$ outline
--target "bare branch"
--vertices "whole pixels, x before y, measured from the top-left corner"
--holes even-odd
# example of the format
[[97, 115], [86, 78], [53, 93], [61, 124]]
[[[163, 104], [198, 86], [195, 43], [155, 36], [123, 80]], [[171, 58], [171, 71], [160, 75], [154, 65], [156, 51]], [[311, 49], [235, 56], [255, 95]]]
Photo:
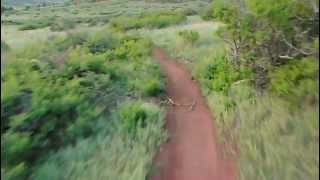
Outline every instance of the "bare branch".
[[305, 50], [301, 49], [298, 48], [293, 45], [287, 40], [286, 39], [282, 34], [282, 38], [283, 42], [291, 48], [299, 52], [304, 55], [311, 55], [314, 53], [312, 52], [305, 52]]

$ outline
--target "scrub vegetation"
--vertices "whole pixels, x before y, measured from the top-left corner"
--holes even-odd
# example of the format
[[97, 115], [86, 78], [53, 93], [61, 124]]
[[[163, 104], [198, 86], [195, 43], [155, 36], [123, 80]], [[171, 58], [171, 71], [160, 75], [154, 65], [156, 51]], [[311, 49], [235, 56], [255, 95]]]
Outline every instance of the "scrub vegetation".
[[225, 144], [226, 155], [236, 157], [240, 180], [268, 180], [273, 179], [294, 180], [319, 178], [319, 51], [319, 4], [312, 0], [216, 0], [211, 3], [207, 1], [147, 1], [119, 0], [97, 1], [45, 1], [39, 4], [31, 0], [1, 2], [1, 85], [1, 178], [9, 180], [32, 179], [93, 179], [146, 180], [153, 171], [152, 160], [160, 145], [168, 136], [164, 129], [165, 110], [159, 103], [165, 94], [165, 79], [159, 66], [152, 56], [153, 47], [162, 47], [172, 56], [177, 58], [191, 71], [194, 78], [199, 84], [212, 111], [220, 142]]

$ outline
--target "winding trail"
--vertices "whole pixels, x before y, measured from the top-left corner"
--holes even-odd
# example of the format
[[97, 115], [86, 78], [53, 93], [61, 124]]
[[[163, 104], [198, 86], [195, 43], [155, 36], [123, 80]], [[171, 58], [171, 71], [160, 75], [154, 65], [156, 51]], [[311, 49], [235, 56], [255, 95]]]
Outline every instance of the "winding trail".
[[152, 175], [151, 180], [236, 180], [236, 168], [233, 159], [227, 159], [223, 156], [222, 147], [216, 141], [212, 115], [204, 97], [202, 95], [197, 83], [193, 81], [190, 73], [174, 60], [167, 57], [165, 51], [159, 47], [154, 50], [154, 56], [159, 62], [167, 78], [167, 86], [166, 88], [167, 94], [174, 102], [184, 104], [191, 104], [195, 99], [196, 103], [192, 111], [188, 107], [180, 106], [167, 106], [166, 127], [170, 135], [170, 138], [167, 143], [163, 144], [155, 158], [156, 172]]

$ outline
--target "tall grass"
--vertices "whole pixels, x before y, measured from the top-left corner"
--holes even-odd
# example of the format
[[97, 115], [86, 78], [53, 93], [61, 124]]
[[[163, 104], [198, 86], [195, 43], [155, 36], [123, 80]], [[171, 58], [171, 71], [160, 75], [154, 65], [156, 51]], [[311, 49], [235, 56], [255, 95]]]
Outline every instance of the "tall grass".
[[[55, 154], [51, 155], [43, 165], [39, 166], [32, 176], [35, 180], [40, 180], [48, 178], [55, 180], [65, 180], [107, 179], [128, 180], [145, 180], [152, 166], [152, 159], [158, 147], [166, 138], [166, 134], [162, 131], [163, 123], [163, 111], [153, 104], [143, 102], [130, 102], [120, 106], [118, 111], [120, 116], [116, 116], [113, 120], [113, 124], [106, 128], [105, 133], [100, 133], [98, 136], [78, 142], [76, 146], [71, 146], [62, 150]], [[134, 122], [142, 112], [145, 116], [146, 125], [135, 128], [136, 134], [133, 138], [127, 130], [128, 126], [123, 126], [122, 121]], [[136, 105], [136, 111], [130, 108], [133, 103]]]
[[[242, 85], [232, 88], [230, 95], [224, 95], [220, 93], [213, 92], [207, 97], [216, 119], [215, 123], [219, 129], [221, 137], [231, 134], [231, 140], [237, 144], [240, 151], [238, 162], [238, 166], [240, 173], [240, 179], [259, 179], [263, 180], [274, 179], [296, 180], [303, 179], [315, 179], [319, 177], [318, 167], [319, 159], [319, 145], [318, 136], [319, 124], [318, 120], [319, 116], [318, 105], [314, 106], [304, 102], [304, 107], [301, 109], [290, 110], [288, 102], [268, 94], [262, 95], [257, 95], [253, 89], [246, 85]], [[233, 147], [229, 146], [226, 153], [235, 153]], [[228, 102], [232, 102], [232, 107], [230, 107]]]

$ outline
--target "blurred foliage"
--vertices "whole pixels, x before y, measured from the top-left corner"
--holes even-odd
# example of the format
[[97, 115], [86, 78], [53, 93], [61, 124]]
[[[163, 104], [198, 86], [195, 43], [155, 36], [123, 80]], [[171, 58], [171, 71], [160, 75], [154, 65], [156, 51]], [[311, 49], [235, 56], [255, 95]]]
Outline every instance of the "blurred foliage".
[[114, 18], [110, 20], [109, 24], [110, 28], [121, 31], [126, 31], [131, 29], [148, 28], [164, 28], [168, 26], [178, 24], [184, 22], [186, 19], [186, 15], [184, 12], [176, 11], [157, 11], [159, 12], [142, 13], [140, 16], [136, 17], [122, 17], [124, 16]]
[[[41, 44], [18, 51], [12, 51], [10, 57], [6, 59], [5, 70], [2, 75], [1, 98], [1, 155], [6, 158], [2, 158], [2, 176], [6, 179], [26, 179], [32, 172], [34, 167], [45, 161], [49, 154], [66, 146], [75, 144], [79, 141], [97, 134], [109, 124], [110, 112], [115, 109], [118, 103], [126, 99], [143, 98], [150, 96], [156, 96], [162, 93], [164, 80], [157, 64], [151, 63], [150, 57], [152, 45], [150, 40], [139, 37], [130, 37], [122, 35], [116, 35], [103, 31], [88, 35], [81, 33], [71, 34], [65, 37], [52, 37], [43, 48]], [[121, 115], [118, 123], [127, 126], [132, 132], [136, 128], [142, 128], [134, 124], [139, 120], [126, 119]], [[140, 105], [136, 109], [119, 110], [118, 112], [139, 114]], [[142, 77], [147, 77], [150, 79], [135, 87], [131, 82], [136, 82]], [[38, 49], [30, 54], [30, 48]], [[149, 120], [147, 111], [145, 120]], [[119, 49], [124, 49], [119, 56]]]
[[[163, 117], [163, 111], [157, 106], [151, 103], [147, 103], [142, 101], [128, 101], [119, 105], [117, 109], [110, 120], [112, 124], [104, 128], [104, 131], [97, 136], [87, 139], [79, 141], [76, 146], [69, 146], [60, 150], [56, 153], [51, 155], [45, 163], [38, 166], [32, 175], [32, 179], [39, 180], [50, 177], [53, 180], [70, 180], [101, 179], [112, 179], [127, 180], [146, 179], [150, 172], [152, 160], [159, 146], [167, 137], [162, 130], [164, 124]], [[144, 120], [144, 126], [139, 126], [139, 121]]]
[[318, 86], [315, 82], [317, 81], [318, 72], [317, 68], [319, 64], [317, 60], [313, 58], [304, 58], [306, 59], [292, 61], [288, 64], [281, 67], [275, 69], [274, 71], [270, 73], [271, 81], [271, 85], [270, 87], [271, 91], [293, 103], [294, 105], [298, 105], [306, 100], [312, 103], [318, 102], [317, 96], [318, 92], [317, 93]]
[[62, 31], [72, 29], [76, 26], [76, 22], [72, 21], [74, 20], [66, 19], [58, 19], [60, 20], [55, 20], [50, 26], [50, 30], [53, 31]]
[[10, 50], [10, 48], [8, 44], [4, 41], [1, 40], [1, 53], [8, 52], [6, 51]]
[[250, 80], [253, 74], [251, 70], [247, 67], [242, 65], [238, 69], [229, 61], [227, 57], [224, 53], [220, 53], [215, 56], [205, 60], [200, 64], [196, 68], [194, 73], [197, 79], [202, 83], [203, 87], [210, 91], [215, 91], [220, 92], [227, 93], [232, 85], [238, 81], [245, 80]]
[[205, 19], [216, 19], [225, 23], [225, 26], [217, 33], [229, 46], [230, 51], [229, 54], [231, 60], [238, 64], [244, 63], [252, 68], [256, 75], [255, 82], [255, 86], [265, 89], [268, 83], [268, 72], [272, 66], [284, 65], [293, 59], [300, 59], [306, 57], [318, 55], [318, 49], [313, 47], [314, 41], [318, 41], [319, 30], [318, 27], [318, 7], [310, 0], [299, 1], [293, 0], [275, 1], [263, 0], [265, 1], [251, 0], [239, 0], [241, 1], [230, 0], [226, 1], [219, 0], [212, 2], [212, 7], [206, 12]]
[[181, 37], [185, 43], [190, 43], [188, 44], [194, 45], [194, 44], [198, 39], [199, 41], [199, 33], [197, 31], [189, 30], [182, 30], [184, 31], [179, 31], [178, 33], [179, 37]]

